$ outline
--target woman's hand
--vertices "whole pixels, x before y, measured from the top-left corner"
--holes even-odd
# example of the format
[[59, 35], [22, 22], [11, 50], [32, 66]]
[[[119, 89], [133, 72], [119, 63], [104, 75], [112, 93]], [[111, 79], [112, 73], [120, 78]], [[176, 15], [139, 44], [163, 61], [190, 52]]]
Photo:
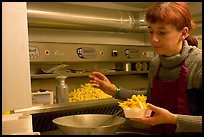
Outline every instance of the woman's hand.
[[148, 102], [147, 107], [154, 112], [154, 115], [152, 116], [147, 117], [143, 118], [131, 118], [131, 120], [139, 122], [143, 122], [143, 123], [151, 125], [164, 124], [176, 124], [177, 119], [177, 115], [174, 114], [163, 108], [155, 106], [149, 103]]
[[90, 74], [89, 77], [91, 79], [90, 82], [93, 86], [100, 89], [106, 93], [107, 94], [114, 96], [117, 90], [117, 87], [109, 81], [109, 80], [106, 76], [99, 72], [92, 72], [91, 76]]

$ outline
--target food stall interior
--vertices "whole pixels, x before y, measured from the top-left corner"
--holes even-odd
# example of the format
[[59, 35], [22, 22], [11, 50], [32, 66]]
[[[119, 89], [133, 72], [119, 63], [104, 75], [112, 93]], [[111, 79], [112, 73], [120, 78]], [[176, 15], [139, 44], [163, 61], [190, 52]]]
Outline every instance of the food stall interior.
[[[137, 8], [128, 8], [113, 2], [95, 3], [95, 6], [89, 2], [85, 3], [73, 2], [27, 2], [27, 9], [29, 33], [29, 49], [30, 61], [31, 83], [33, 97], [38, 93], [39, 98], [34, 101], [32, 109], [26, 109], [16, 110], [16, 112], [24, 112], [32, 114], [33, 120], [33, 130], [39, 132], [43, 135], [54, 134], [62, 134], [57, 128], [52, 120], [58, 117], [70, 115], [87, 114], [113, 114], [121, 109], [118, 105], [118, 100], [113, 98], [109, 98], [71, 102], [57, 103], [56, 92], [57, 81], [56, 76], [66, 76], [66, 83], [70, 92], [89, 82], [88, 76], [93, 71], [100, 71], [108, 77], [112, 83], [126, 88], [140, 91], [144, 95], [147, 87], [147, 80], [150, 60], [155, 54], [148, 40], [147, 26], [144, 20], [144, 8], [139, 6], [146, 4], [140, 1]], [[132, 122], [127, 119], [116, 134], [149, 134], [148, 130], [149, 126]], [[123, 111], [118, 115], [124, 117]], [[45, 96], [45, 91], [48, 96]]]

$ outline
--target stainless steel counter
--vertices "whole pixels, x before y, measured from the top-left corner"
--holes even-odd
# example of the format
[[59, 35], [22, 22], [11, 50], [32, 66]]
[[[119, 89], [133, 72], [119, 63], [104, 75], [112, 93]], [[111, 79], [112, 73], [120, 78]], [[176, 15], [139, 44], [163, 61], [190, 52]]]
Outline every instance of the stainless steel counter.
[[71, 111], [78, 110], [86, 108], [95, 108], [97, 106], [98, 108], [103, 107], [108, 105], [109, 106], [114, 106], [118, 105], [118, 100], [113, 98], [109, 98], [107, 99], [103, 99], [87, 101], [76, 102], [66, 103], [58, 104], [44, 105], [34, 106], [30, 108], [20, 109], [13, 111], [16, 113], [25, 113], [32, 114], [47, 113], [51, 112], [66, 111]]

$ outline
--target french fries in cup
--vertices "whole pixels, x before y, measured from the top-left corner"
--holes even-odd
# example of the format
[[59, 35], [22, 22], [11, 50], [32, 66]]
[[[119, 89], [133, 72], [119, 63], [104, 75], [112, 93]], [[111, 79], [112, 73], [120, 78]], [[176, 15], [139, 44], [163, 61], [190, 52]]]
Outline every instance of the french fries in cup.
[[121, 102], [119, 102], [119, 106], [122, 107], [126, 118], [141, 118], [145, 117], [150, 116], [152, 111], [151, 110], [147, 108], [147, 102], [146, 104], [147, 97], [143, 95], [132, 95], [131, 99], [127, 99], [127, 101]]

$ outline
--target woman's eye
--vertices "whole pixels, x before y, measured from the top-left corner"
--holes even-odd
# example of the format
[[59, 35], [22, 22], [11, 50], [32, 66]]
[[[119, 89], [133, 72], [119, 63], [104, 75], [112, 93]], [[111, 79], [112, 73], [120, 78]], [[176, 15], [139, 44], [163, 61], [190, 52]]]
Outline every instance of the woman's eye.
[[148, 32], [151, 34], [154, 32], [150, 30]]
[[157, 31], [149, 30], [147, 31], [151, 34], [155, 34], [161, 36], [165, 35], [167, 32], [161, 31]]
[[167, 33], [165, 32], [159, 32], [159, 35], [165, 35]]

